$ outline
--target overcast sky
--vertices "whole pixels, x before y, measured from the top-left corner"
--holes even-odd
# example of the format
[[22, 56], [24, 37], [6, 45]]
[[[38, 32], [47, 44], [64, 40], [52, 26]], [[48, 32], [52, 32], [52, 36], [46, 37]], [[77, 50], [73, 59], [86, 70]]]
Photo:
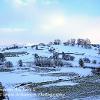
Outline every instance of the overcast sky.
[[0, 0], [0, 44], [8, 44], [17, 42], [20, 43], [30, 43], [35, 42], [33, 43], [42, 42], [46, 42], [51, 41], [58, 38], [64, 41], [71, 38], [89, 38], [94, 43], [100, 43], [100, 0]]

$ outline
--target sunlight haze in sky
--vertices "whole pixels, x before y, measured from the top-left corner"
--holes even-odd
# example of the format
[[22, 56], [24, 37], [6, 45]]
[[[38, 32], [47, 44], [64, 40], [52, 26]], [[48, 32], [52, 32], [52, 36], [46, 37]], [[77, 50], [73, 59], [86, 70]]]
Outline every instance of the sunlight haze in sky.
[[58, 39], [58, 38], [64, 41], [71, 38], [89, 38], [92, 42], [93, 43], [100, 43], [100, 0], [0, 0], [0, 44], [23, 43], [23, 44], [26, 43], [26, 44], [30, 43], [47, 42], [55, 40], [53, 39]]

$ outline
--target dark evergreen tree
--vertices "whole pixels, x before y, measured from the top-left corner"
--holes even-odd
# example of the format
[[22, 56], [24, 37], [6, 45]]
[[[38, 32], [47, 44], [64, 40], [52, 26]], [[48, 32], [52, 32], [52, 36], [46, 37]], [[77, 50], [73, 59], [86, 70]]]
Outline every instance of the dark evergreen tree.
[[81, 59], [79, 59], [79, 65], [80, 67], [84, 67], [84, 61]]

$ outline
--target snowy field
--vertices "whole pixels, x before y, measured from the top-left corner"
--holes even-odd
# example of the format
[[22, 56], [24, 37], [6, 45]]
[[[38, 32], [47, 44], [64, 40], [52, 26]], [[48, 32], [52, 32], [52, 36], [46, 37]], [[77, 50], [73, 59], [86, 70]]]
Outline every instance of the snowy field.
[[[84, 84], [91, 82], [91, 86], [92, 87], [89, 86], [86, 87], [90, 89], [90, 88], [95, 89], [92, 86], [92, 84], [93, 86], [95, 81], [97, 85], [97, 89], [99, 89], [99, 82], [100, 81], [96, 82], [100, 77], [100, 76], [95, 76], [91, 71], [93, 70], [90, 68], [80, 68], [78, 62], [80, 58], [88, 57], [90, 60], [96, 60], [97, 62], [96, 64], [90, 63], [85, 63], [85, 66], [92, 67], [100, 67], [100, 55], [97, 54], [97, 49], [96, 51], [94, 47], [91, 49], [87, 49], [80, 47], [74, 46], [55, 45], [51, 45], [51, 47], [55, 48], [56, 52], [62, 53], [63, 52], [70, 53], [74, 53], [72, 54], [75, 58], [75, 60], [73, 61], [67, 61], [67, 62], [72, 64], [72, 67], [68, 67], [67, 65], [60, 67], [55, 67], [57, 68], [51, 67], [41, 67], [33, 65], [31, 66], [27, 65], [27, 62], [34, 62], [34, 54], [36, 53], [40, 56], [48, 57], [52, 56], [52, 53], [49, 52], [47, 46], [43, 47], [43, 50], [37, 50], [34, 48], [32, 48], [29, 46], [26, 48], [23, 47], [19, 49], [14, 49], [2, 51], [5, 52], [26, 52], [29, 54], [25, 55], [25, 54], [14, 57], [6, 57], [6, 60], [12, 62], [14, 66], [13, 68], [8, 68], [14, 70], [2, 71], [0, 73], [0, 80], [5, 88], [6, 89], [9, 100], [52, 100], [50, 99], [55, 100], [64, 100], [62, 99], [67, 98], [66, 100], [98, 100], [100, 99], [100, 92], [97, 91], [97, 96], [92, 96], [91, 94], [83, 96], [77, 94], [83, 92], [82, 90], [78, 90], [79, 92], [75, 91], [71, 94], [68, 92], [69, 95], [65, 95], [63, 92], [68, 88], [70, 88], [69, 91], [70, 91], [71, 87], [77, 90], [79, 86], [80, 88], [81, 86], [85, 87]], [[50, 90], [50, 93], [48, 91], [47, 94], [54, 93], [53, 92], [52, 86], [55, 89], [54, 94], [58, 93], [61, 94], [64, 94], [64, 96], [58, 95], [44, 95], [46, 92], [45, 88], [46, 89]], [[20, 59], [24, 62], [24, 66], [23, 67], [19, 67], [18, 64], [18, 60], [20, 60]], [[69, 97], [73, 95], [76, 95], [71, 99]], [[35, 90], [33, 91], [28, 91], [33, 88]], [[87, 89], [83, 89], [84, 91], [89, 92]], [[59, 93], [58, 91], [60, 91], [61, 88], [63, 90]], [[26, 96], [25, 95], [25, 94], [30, 94]], [[8, 91], [11, 89], [13, 91]], [[76, 54], [80, 54], [79, 56]], [[80, 55], [82, 54], [84, 54], [84, 55]], [[93, 80], [91, 78], [92, 76]], [[64, 89], [65, 86], [65, 90]]]

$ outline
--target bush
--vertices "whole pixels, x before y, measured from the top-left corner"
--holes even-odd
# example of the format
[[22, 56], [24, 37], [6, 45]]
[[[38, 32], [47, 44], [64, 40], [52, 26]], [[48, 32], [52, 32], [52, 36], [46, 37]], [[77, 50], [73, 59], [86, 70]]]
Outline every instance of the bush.
[[18, 66], [22, 67], [23, 65], [23, 64], [22, 60], [19, 60], [18, 62]]
[[80, 67], [84, 67], [84, 61], [81, 59], [79, 59], [79, 65]]
[[0, 53], [0, 61], [3, 62], [5, 61], [5, 57], [3, 53]]
[[69, 61], [74, 61], [75, 57], [68, 54], [67, 55], [63, 53], [62, 55], [62, 59]]
[[70, 56], [70, 60], [73, 61], [74, 61], [75, 57], [74, 56]]
[[60, 60], [62, 59], [55, 59], [54, 61], [54, 65], [57, 66], [63, 66], [64, 65], [62, 61]]
[[13, 67], [13, 63], [11, 61], [7, 61], [6, 63], [5, 61], [5, 66], [8, 67]]
[[55, 50], [55, 48], [51, 47], [50, 49], [49, 47], [49, 52], [53, 53]]
[[67, 42], [62, 43], [65, 45], [63, 46], [67, 46], [71, 43]]
[[59, 66], [63, 66], [63, 61], [62, 63], [61, 59], [56, 59], [44, 57], [38, 57], [40, 58], [35, 58], [34, 64], [37, 66], [44, 67], [52, 67]]
[[38, 54], [36, 52], [34, 55], [34, 58], [39, 58]]
[[98, 62], [95, 60], [93, 60], [92, 63], [95, 64]]
[[83, 58], [84, 63], [90, 63], [91, 62], [89, 58]]

